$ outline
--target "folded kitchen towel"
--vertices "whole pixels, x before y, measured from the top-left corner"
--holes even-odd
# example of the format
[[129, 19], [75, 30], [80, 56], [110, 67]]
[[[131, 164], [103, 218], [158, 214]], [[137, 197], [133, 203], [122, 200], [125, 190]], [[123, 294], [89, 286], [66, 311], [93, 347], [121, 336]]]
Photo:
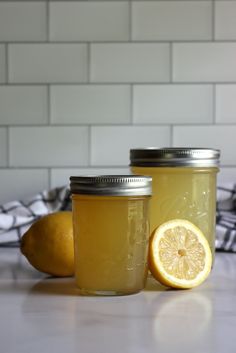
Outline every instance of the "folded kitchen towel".
[[[43, 216], [53, 212], [67, 210], [71, 210], [70, 192], [67, 186], [63, 187], [57, 188], [39, 193], [30, 199], [23, 201], [14, 201], [6, 203], [0, 207], [0, 246], [19, 246], [20, 240], [21, 237], [34, 221]], [[217, 206], [216, 229], [216, 239], [215, 244], [216, 250], [232, 252], [236, 252], [236, 184], [231, 183], [218, 186], [217, 193]]]
[[217, 250], [236, 252], [236, 184], [232, 183], [224, 184], [218, 186], [217, 191], [217, 205], [216, 228], [216, 238], [215, 245]]
[[53, 212], [67, 210], [71, 209], [70, 194], [68, 187], [62, 187], [60, 188], [56, 188], [49, 191], [44, 191], [25, 201], [14, 201], [6, 203], [0, 207], [0, 246], [18, 246], [20, 241], [21, 236], [25, 233], [32, 223], [41, 217]]

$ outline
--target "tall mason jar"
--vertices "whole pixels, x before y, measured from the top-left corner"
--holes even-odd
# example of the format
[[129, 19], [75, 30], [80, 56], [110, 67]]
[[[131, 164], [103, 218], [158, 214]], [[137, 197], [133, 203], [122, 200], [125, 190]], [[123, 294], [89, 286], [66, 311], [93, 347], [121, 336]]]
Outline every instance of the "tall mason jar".
[[130, 164], [132, 173], [137, 174], [148, 175], [152, 177], [153, 195], [151, 200], [150, 217], [150, 227], [152, 231], [162, 223], [172, 219], [186, 219], [195, 224], [203, 233], [207, 239], [214, 258], [215, 244], [215, 226], [216, 204], [216, 177], [219, 170], [219, 165], [220, 151], [215, 149], [201, 148], [145, 148], [143, 149], [132, 149], [130, 152]]

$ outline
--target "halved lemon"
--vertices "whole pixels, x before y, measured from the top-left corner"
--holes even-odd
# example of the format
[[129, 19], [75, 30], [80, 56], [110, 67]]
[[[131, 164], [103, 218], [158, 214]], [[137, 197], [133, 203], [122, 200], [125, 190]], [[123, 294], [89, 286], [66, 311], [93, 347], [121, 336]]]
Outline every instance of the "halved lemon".
[[199, 228], [189, 221], [181, 219], [175, 219], [164, 223], [154, 230], [151, 236], [149, 248], [149, 268], [153, 276], [161, 283], [167, 286], [175, 288], [191, 288], [200, 285], [208, 276], [211, 270], [212, 262], [212, 254], [208, 243], [204, 235]]

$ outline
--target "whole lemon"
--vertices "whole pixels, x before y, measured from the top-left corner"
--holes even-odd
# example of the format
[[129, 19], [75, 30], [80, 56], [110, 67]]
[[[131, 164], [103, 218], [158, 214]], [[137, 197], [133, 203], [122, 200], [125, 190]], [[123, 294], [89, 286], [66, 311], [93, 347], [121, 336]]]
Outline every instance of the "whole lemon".
[[60, 277], [71, 276], [74, 274], [74, 250], [73, 237], [72, 216], [72, 212], [62, 211], [64, 212], [56, 212], [43, 217], [35, 222], [23, 236], [21, 242], [21, 251], [26, 257], [32, 266], [38, 270], [54, 276], [62, 276]]

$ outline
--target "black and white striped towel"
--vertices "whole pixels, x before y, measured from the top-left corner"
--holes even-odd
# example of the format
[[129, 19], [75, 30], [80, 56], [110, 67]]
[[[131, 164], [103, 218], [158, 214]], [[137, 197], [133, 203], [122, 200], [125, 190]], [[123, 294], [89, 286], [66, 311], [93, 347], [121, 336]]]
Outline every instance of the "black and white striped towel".
[[215, 245], [217, 250], [236, 252], [236, 183], [229, 183], [227, 184], [223, 184], [218, 186], [217, 193], [217, 206], [216, 229], [216, 240]]
[[49, 191], [45, 191], [40, 193], [29, 199], [24, 201], [12, 201], [0, 206], [0, 246], [11, 246], [18, 245], [21, 237], [34, 221], [43, 216], [57, 211], [67, 210], [71, 208], [69, 188], [65, 187], [56, 188]]
[[[71, 209], [70, 194], [68, 187], [61, 187], [40, 193], [30, 199], [24, 201], [13, 201], [0, 206], [0, 246], [18, 246], [21, 237], [24, 233], [35, 220], [47, 214], [61, 210], [67, 210]], [[236, 184], [231, 183], [219, 186], [217, 192], [217, 197], [216, 242], [215, 241], [216, 250], [236, 252]]]

